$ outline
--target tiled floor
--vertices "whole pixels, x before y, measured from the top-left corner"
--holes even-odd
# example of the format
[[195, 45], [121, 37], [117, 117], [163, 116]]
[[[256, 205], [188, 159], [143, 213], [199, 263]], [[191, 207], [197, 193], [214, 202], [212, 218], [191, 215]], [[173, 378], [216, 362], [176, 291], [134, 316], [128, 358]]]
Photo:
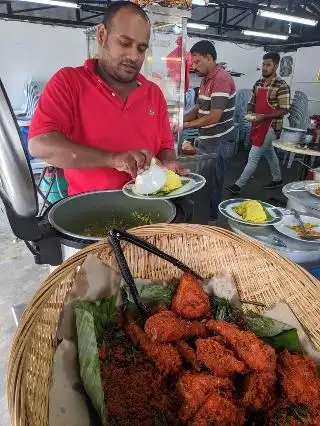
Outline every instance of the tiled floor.
[[[14, 320], [11, 311], [11, 306], [29, 300], [37, 288], [48, 274], [48, 268], [44, 266], [39, 266], [34, 264], [32, 256], [27, 249], [23, 242], [14, 242], [14, 237], [9, 226], [3, 209], [0, 212], [0, 309], [0, 426], [8, 426], [9, 424], [5, 391], [6, 385], [6, 370], [10, 347], [15, 328]], [[268, 200], [272, 197], [277, 199], [274, 204], [285, 203], [285, 200], [281, 193], [281, 190], [271, 191], [264, 191], [261, 189], [264, 183], [270, 180], [270, 174], [266, 162], [262, 161], [254, 177], [243, 192], [243, 196], [252, 198]], [[231, 184], [240, 174], [246, 161], [247, 152], [242, 150], [233, 160], [226, 178], [226, 184]], [[284, 169], [284, 181], [289, 182], [297, 179], [298, 173], [296, 166], [291, 169]], [[219, 221], [220, 226], [225, 226], [226, 222], [222, 217]], [[225, 193], [223, 198], [230, 198], [230, 194]]]

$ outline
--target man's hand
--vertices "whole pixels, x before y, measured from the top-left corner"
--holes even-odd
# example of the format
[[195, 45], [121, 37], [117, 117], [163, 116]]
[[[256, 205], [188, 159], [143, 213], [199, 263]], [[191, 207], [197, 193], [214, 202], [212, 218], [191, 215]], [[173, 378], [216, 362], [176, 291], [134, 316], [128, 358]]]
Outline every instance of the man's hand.
[[177, 135], [179, 131], [179, 129], [178, 124], [173, 124], [171, 127], [171, 131], [173, 135]]
[[264, 114], [255, 114], [255, 118], [254, 122], [257, 123], [259, 123], [265, 121], [266, 118]]
[[126, 172], [131, 175], [134, 180], [138, 173], [142, 172], [150, 167], [151, 160], [153, 156], [152, 152], [148, 150], [131, 150], [131, 151], [116, 153], [113, 154], [113, 167], [117, 170]]
[[166, 168], [173, 171], [179, 175], [184, 176], [190, 173], [190, 170], [182, 167], [176, 160], [171, 160], [165, 161], [165, 160], [161, 162], [161, 165]]

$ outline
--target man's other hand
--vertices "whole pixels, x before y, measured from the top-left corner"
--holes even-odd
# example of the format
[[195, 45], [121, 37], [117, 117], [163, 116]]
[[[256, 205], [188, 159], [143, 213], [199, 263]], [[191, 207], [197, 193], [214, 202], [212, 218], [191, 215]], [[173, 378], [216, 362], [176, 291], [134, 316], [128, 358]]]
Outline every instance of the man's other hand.
[[179, 175], [184, 176], [190, 173], [190, 170], [183, 167], [176, 161], [172, 160], [168, 160], [170, 161], [162, 161], [161, 165], [166, 168], [173, 171]]

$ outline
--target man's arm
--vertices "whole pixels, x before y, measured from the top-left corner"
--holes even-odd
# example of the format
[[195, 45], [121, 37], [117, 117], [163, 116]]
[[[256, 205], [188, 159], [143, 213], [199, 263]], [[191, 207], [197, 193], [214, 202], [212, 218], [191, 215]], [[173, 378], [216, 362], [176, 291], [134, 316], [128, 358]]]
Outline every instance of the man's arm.
[[129, 173], [132, 177], [136, 177], [137, 173], [149, 167], [152, 156], [151, 152], [147, 150], [134, 150], [122, 153], [115, 153], [75, 143], [70, 140], [63, 134], [59, 132], [50, 132], [33, 137], [29, 142], [29, 149], [32, 156], [43, 159], [49, 164], [62, 169], [84, 169], [107, 168], [112, 168]]
[[185, 122], [184, 127], [185, 128], [197, 128], [215, 124], [219, 122], [220, 121], [224, 111], [219, 109], [215, 109], [210, 111], [210, 113], [202, 117], [189, 122]]
[[198, 117], [198, 113], [199, 109], [197, 105], [196, 105], [193, 110], [183, 116], [185, 117], [183, 118], [184, 122], [188, 122], [196, 120]]
[[202, 117], [185, 123], [185, 128], [198, 128], [213, 125], [219, 123], [226, 107], [232, 90], [231, 86], [229, 81], [225, 80], [220, 80], [215, 83], [212, 89], [211, 98], [211, 109], [209, 113]]

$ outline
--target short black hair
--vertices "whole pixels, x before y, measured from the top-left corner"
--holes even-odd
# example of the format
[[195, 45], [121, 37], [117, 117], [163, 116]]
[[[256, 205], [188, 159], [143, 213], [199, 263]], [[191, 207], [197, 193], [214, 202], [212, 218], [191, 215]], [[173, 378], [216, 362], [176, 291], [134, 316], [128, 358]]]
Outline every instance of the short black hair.
[[268, 59], [273, 61], [274, 63], [278, 65], [280, 62], [280, 56], [278, 52], [272, 51], [267, 53], [263, 56], [264, 61], [265, 60], [269, 60]]
[[203, 56], [208, 55], [212, 56], [213, 61], [216, 61], [217, 57], [217, 53], [214, 44], [207, 40], [203, 40], [198, 42], [190, 49], [190, 54], [197, 53]]
[[150, 25], [150, 21], [148, 16], [146, 12], [137, 4], [130, 1], [122, 0], [118, 1], [112, 1], [108, 7], [106, 9], [104, 15], [103, 23], [106, 28], [110, 27], [112, 21], [115, 16], [121, 9], [126, 8], [130, 8], [133, 12], [141, 17]]

